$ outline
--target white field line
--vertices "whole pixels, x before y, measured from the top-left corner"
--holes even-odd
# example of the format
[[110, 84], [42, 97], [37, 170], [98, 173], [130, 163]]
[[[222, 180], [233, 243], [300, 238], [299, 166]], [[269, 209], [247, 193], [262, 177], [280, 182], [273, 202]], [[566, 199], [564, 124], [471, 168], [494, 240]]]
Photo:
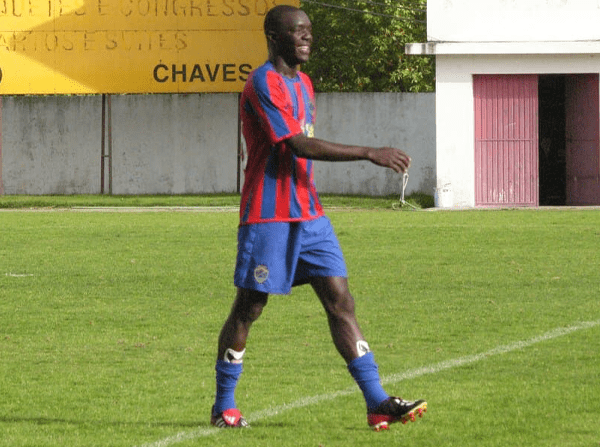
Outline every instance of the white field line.
[[[426, 367], [419, 368], [402, 373], [394, 374], [382, 377], [382, 384], [394, 384], [406, 380], [414, 379], [429, 374], [433, 374], [480, 361], [490, 357], [520, 350], [539, 343], [547, 341], [578, 331], [595, 327], [600, 325], [600, 320], [595, 321], [583, 322], [568, 327], [555, 329], [527, 340], [500, 346], [482, 353], [445, 361]], [[252, 422], [270, 418], [287, 411], [302, 408], [322, 402], [334, 400], [340, 397], [350, 395], [359, 391], [358, 387], [354, 386], [347, 389], [331, 393], [301, 398], [293, 402], [270, 408], [247, 415], [247, 421]], [[212, 435], [219, 433], [223, 429], [213, 428], [200, 428], [195, 430], [179, 433], [152, 443], [144, 444], [140, 447], [165, 447], [182, 442]]]

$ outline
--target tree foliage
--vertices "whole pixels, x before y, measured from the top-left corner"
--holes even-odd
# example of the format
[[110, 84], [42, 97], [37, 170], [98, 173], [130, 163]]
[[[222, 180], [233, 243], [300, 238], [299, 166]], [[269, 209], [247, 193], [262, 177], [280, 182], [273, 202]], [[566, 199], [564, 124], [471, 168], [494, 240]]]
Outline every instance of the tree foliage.
[[310, 60], [302, 69], [313, 78], [316, 91], [323, 92], [422, 92], [434, 90], [434, 61], [432, 57], [406, 56], [404, 49], [406, 43], [426, 41], [426, 0], [307, 0], [301, 2], [301, 7], [309, 16], [313, 25], [313, 51]]

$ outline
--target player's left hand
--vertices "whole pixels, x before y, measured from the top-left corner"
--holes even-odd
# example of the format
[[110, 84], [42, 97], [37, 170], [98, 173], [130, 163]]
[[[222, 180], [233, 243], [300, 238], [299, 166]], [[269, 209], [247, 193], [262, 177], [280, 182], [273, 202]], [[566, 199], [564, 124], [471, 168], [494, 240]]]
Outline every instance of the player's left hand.
[[373, 148], [369, 153], [369, 160], [379, 166], [386, 167], [394, 170], [395, 172], [400, 173], [406, 172], [410, 166], [411, 162], [411, 158], [403, 151], [397, 148], [385, 147], [380, 148]]

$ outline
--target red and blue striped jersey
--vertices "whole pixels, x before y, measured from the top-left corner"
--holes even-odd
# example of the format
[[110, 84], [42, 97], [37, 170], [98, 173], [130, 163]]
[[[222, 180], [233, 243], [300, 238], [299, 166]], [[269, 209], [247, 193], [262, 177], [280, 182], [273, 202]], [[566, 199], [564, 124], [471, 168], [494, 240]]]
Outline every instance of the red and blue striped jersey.
[[243, 135], [246, 143], [247, 153], [244, 184], [242, 190], [240, 212], [240, 225], [267, 222], [289, 222], [310, 220], [324, 215], [314, 184], [312, 160], [297, 157], [288, 146], [285, 140], [301, 133], [310, 137], [314, 137], [314, 125], [316, 113], [313, 87], [309, 77], [300, 71], [293, 80], [276, 72], [272, 64], [269, 61], [250, 74], [241, 97], [240, 108]]

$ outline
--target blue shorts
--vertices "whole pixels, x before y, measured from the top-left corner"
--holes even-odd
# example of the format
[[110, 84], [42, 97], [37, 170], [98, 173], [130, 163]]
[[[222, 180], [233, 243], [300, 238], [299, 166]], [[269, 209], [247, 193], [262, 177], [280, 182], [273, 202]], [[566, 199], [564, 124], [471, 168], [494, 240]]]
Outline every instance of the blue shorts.
[[239, 226], [238, 234], [238, 252], [234, 280], [237, 287], [275, 294], [288, 294], [293, 286], [308, 283], [312, 277], [347, 277], [347, 270], [341, 249], [330, 221], [326, 216], [314, 220], [288, 223], [284, 222], [264, 223]]

